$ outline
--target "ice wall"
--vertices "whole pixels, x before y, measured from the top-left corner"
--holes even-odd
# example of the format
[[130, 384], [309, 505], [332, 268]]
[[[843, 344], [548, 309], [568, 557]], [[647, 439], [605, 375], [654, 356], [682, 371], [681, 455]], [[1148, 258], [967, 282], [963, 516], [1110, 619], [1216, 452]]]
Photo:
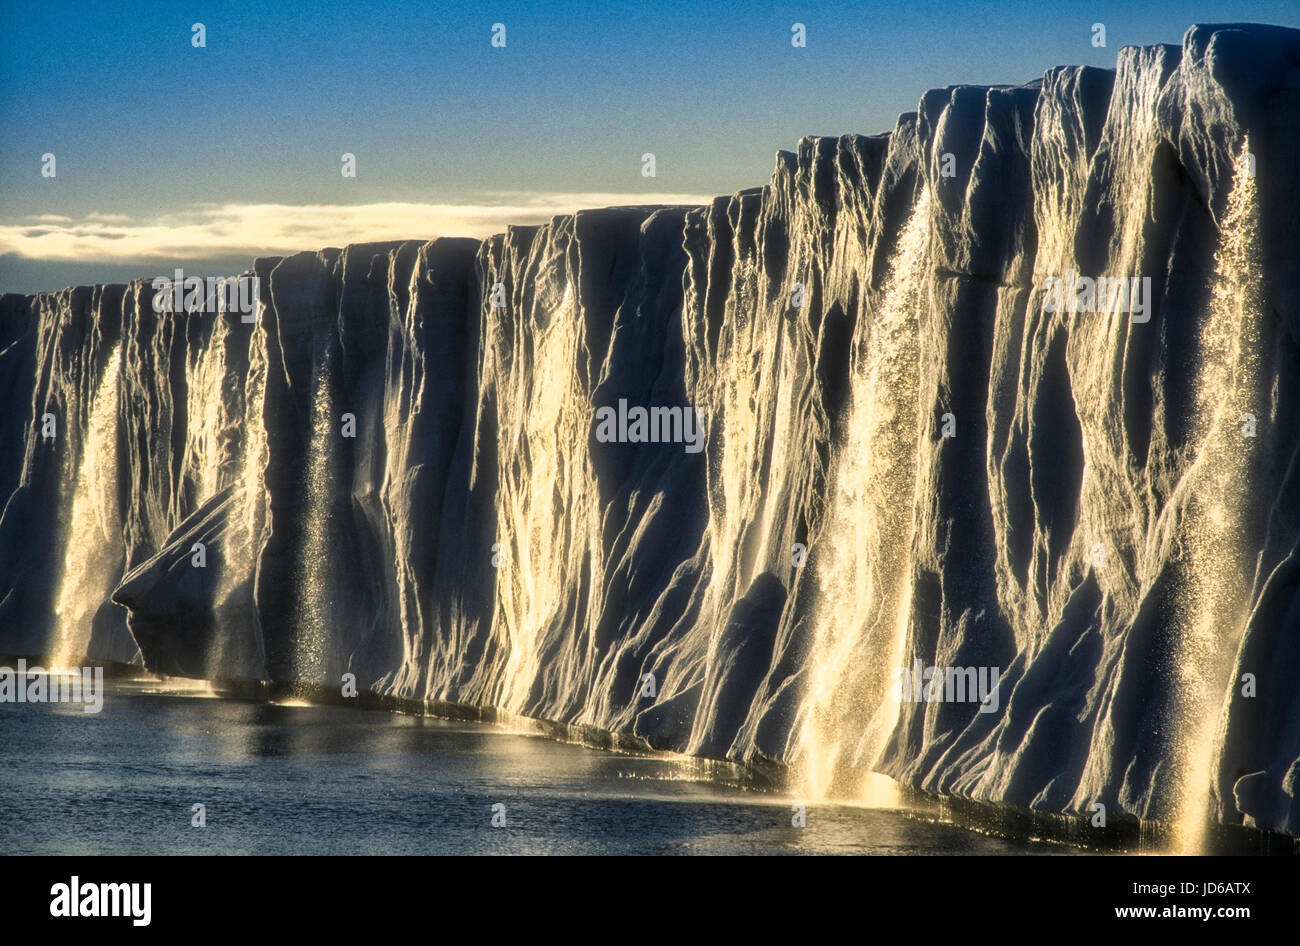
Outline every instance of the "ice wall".
[[[259, 318], [154, 312], [149, 282], [0, 298], [0, 390], [11, 407], [0, 438], [0, 652], [141, 661], [158, 673], [336, 684], [343, 672], [385, 696], [479, 705], [639, 737], [656, 748], [789, 766], [810, 796], [859, 794], [873, 767], [927, 791], [1054, 812], [1089, 812], [1091, 804], [1162, 821], [1214, 819], [1300, 833], [1300, 504], [1296, 500], [1300, 207], [1300, 31], [1258, 26], [1195, 26], [1180, 47], [1124, 48], [1115, 70], [1057, 67], [1029, 86], [932, 90], [888, 135], [806, 139], [778, 157], [771, 183], [702, 206], [589, 210], [487, 239], [357, 245], [254, 262], [261, 289]], [[597, 410], [620, 405], [694, 409], [705, 428], [704, 447], [598, 438]], [[991, 704], [893, 700], [895, 667], [998, 667], [1001, 683]], [[1151, 280], [1141, 314], [1104, 300], [1095, 312], [1047, 312], [1049, 279], [1070, 274]]]

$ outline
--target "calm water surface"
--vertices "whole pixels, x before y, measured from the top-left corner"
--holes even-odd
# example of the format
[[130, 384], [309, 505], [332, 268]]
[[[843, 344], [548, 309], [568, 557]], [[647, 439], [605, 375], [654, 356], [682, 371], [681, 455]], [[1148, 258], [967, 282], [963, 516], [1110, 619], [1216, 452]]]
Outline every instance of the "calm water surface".
[[[158, 681], [110, 681], [102, 712], [93, 716], [72, 705], [0, 703], [0, 850], [10, 854], [114, 853], [401, 854], [991, 854], [1076, 853], [1059, 845], [1001, 840], [893, 810], [831, 805], [809, 805], [806, 828], [791, 827], [791, 798], [700, 781], [681, 762], [594, 750], [496, 728], [339, 707], [271, 704], [213, 697], [204, 687], [181, 691]], [[191, 827], [193, 804], [206, 805], [206, 828]], [[491, 826], [495, 804], [505, 805], [506, 826]]]

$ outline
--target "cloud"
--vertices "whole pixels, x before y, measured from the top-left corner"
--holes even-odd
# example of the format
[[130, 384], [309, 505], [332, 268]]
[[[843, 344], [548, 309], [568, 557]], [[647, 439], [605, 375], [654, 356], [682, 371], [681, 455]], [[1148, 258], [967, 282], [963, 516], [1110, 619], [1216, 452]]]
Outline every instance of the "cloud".
[[203, 204], [188, 212], [141, 219], [121, 214], [89, 213], [79, 219], [49, 214], [0, 222], [0, 253], [41, 261], [140, 263], [200, 257], [274, 255], [377, 240], [414, 239], [426, 240], [441, 236], [483, 237], [502, 232], [509, 224], [543, 224], [553, 216], [587, 208], [648, 204], [703, 205], [713, 198], [705, 195], [649, 193], [553, 193], [489, 192], [476, 203], [446, 204], [395, 202], [351, 205]]

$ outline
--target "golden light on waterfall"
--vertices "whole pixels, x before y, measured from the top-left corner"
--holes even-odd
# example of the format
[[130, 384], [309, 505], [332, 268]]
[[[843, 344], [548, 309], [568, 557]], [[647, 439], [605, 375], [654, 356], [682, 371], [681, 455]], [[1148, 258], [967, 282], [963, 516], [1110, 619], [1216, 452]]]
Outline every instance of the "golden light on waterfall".
[[1253, 398], [1258, 382], [1261, 308], [1257, 197], [1253, 175], [1240, 173], [1250, 149], [1247, 142], [1239, 155], [1220, 228], [1209, 310], [1200, 333], [1191, 435], [1197, 453], [1177, 489], [1184, 506], [1182, 529], [1185, 550], [1178, 610], [1180, 633], [1177, 669], [1178, 792], [1175, 844], [1181, 853], [1200, 853], [1210, 811], [1236, 652], [1249, 602], [1254, 564], [1244, 531], [1245, 491], [1254, 440], [1242, 434], [1241, 416], [1261, 411]]
[[810, 553], [818, 557], [819, 596], [814, 611], [815, 634], [800, 732], [798, 765], [806, 795], [813, 800], [833, 795], [861, 798], [869, 774], [898, 718], [899, 706], [889, 685], [892, 669], [902, 665], [911, 609], [911, 574], [918, 431], [919, 335], [929, 269], [930, 192], [923, 190], [899, 241], [879, 307], [866, 311], [866, 334], [853, 353], [851, 395], [845, 438], [836, 455], [828, 520]]
[[66, 550], [55, 608], [56, 622], [50, 662], [57, 666], [70, 665], [84, 657], [91, 638], [93, 618], [115, 584], [122, 540], [117, 491], [116, 441], [119, 412], [120, 345], [113, 347], [93, 393], [72, 498], [71, 516], [67, 528]]
[[329, 571], [329, 526], [332, 494], [331, 445], [340, 430], [334, 417], [330, 388], [330, 373], [331, 356], [327, 354], [314, 380], [311, 435], [307, 453], [302, 545], [295, 585], [298, 596], [293, 655], [293, 672], [295, 681], [323, 683], [330, 671], [329, 627], [332, 619], [333, 593]]

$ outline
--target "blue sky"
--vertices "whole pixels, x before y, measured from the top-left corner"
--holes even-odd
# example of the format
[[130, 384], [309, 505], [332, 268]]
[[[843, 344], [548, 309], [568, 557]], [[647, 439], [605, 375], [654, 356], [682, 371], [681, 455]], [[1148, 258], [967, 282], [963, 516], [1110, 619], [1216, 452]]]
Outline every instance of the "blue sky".
[[[427, 3], [75, 3], [7, 1], [0, 8], [0, 290], [24, 291], [152, 273], [170, 261], [226, 271], [257, 252], [304, 248], [374, 235], [429, 237], [450, 231], [481, 235], [518, 216], [525, 223], [591, 201], [690, 200], [764, 183], [776, 152], [806, 135], [885, 131], [931, 87], [963, 83], [1013, 83], [1035, 78], [1051, 65], [1081, 63], [1112, 67], [1121, 45], [1178, 42], [1191, 22], [1258, 21], [1300, 26], [1298, 0], [1088, 0], [753, 4], [496, 2], [443, 8]], [[790, 46], [793, 22], [807, 25], [807, 49]], [[339, 174], [344, 151], [357, 155], [356, 179]], [[57, 177], [41, 178], [41, 154], [56, 154]], [[1091, 46], [1092, 23], [1107, 25], [1107, 48]], [[640, 155], [656, 154], [656, 178], [641, 177]], [[191, 46], [191, 23], [206, 25], [206, 49]], [[491, 47], [495, 22], [506, 24], [506, 48]], [[36, 239], [64, 229], [81, 235], [75, 240]]]

